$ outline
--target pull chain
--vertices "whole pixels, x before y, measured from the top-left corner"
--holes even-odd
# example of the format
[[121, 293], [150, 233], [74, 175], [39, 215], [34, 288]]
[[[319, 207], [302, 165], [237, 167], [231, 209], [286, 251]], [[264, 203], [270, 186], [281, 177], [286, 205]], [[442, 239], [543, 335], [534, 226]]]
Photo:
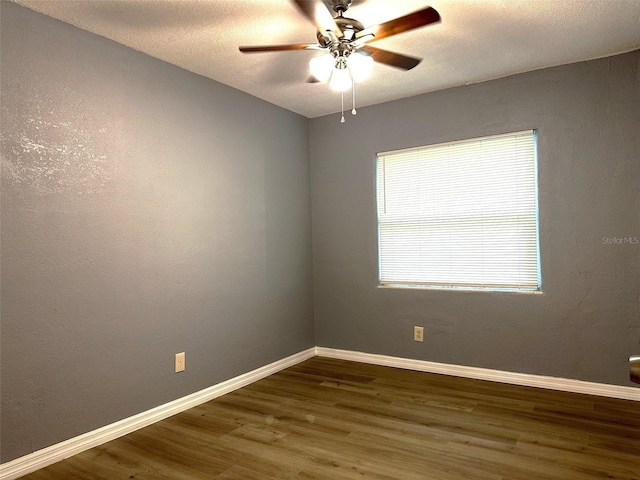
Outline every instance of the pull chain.
[[341, 123], [345, 123], [344, 110], [344, 90], [342, 90], [341, 93], [341, 100], [342, 104], [341, 109]]
[[355, 80], [356, 79], [352, 78], [352, 109], [351, 113], [355, 116], [357, 113], [355, 103]]

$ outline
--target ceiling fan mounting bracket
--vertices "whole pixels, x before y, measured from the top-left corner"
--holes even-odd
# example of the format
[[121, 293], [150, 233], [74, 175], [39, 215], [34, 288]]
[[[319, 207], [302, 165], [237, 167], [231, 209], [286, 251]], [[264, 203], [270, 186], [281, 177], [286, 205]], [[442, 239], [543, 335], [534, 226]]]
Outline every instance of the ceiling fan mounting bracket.
[[329, 0], [331, 4], [334, 11], [340, 15], [342, 15], [342, 13], [346, 12], [351, 5], [353, 0]]

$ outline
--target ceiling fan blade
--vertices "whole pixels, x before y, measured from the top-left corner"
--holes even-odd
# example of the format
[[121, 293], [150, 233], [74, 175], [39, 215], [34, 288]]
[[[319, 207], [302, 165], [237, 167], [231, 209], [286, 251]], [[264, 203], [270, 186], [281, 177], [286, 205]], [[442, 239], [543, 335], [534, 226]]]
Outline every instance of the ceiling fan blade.
[[259, 46], [243, 46], [239, 47], [239, 50], [244, 53], [269, 52], [278, 51], [301, 50], [314, 49], [319, 46], [316, 44], [287, 44], [283, 45]]
[[405, 70], [410, 70], [419, 64], [422, 60], [421, 58], [413, 57], [373, 47], [369, 45], [365, 45], [360, 49], [370, 53], [372, 58], [377, 62], [393, 67]]
[[322, 0], [292, 0], [293, 2], [298, 8], [317, 28], [321, 32], [332, 31], [337, 38], [342, 38], [343, 34], [337, 25], [331, 13], [323, 2]]
[[384, 23], [366, 28], [358, 33], [357, 38], [372, 34], [375, 37], [367, 42], [377, 41], [387, 37], [408, 31], [440, 21], [440, 16], [438, 12], [430, 6], [426, 8]]

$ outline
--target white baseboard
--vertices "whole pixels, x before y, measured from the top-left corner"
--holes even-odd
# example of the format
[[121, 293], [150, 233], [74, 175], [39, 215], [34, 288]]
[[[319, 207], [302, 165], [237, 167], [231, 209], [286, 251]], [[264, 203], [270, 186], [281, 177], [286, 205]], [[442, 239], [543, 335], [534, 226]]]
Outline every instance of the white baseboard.
[[231, 392], [284, 369], [316, 356], [340, 359], [398, 368], [534, 387], [637, 401], [640, 401], [640, 388], [595, 383], [569, 379], [518, 373], [448, 364], [320, 347], [314, 347], [195, 393], [114, 423], [0, 465], [0, 480], [13, 480], [76, 454], [117, 438]]
[[636, 401], [640, 401], [640, 388], [612, 385], [562, 378], [502, 371], [476, 367], [472, 367], [395, 357], [359, 352], [320, 347], [316, 347], [316, 354], [319, 356], [419, 371], [447, 375], [477, 379], [524, 386], [533, 387], [622, 399]]
[[112, 440], [228, 393], [315, 356], [315, 348], [309, 349], [197, 392], [160, 406], [49, 447], [0, 465], [0, 480], [13, 480], [81, 452]]

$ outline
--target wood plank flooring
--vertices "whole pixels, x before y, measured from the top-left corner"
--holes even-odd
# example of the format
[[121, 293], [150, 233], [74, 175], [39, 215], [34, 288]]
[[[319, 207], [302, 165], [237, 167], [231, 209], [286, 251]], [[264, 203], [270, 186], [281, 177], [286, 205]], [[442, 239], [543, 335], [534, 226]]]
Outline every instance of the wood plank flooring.
[[23, 477], [29, 480], [95, 480], [298, 479], [347, 480], [358, 479], [391, 480], [577, 480], [610, 479], [640, 480], [640, 403], [444, 376], [316, 357], [227, 395]]

